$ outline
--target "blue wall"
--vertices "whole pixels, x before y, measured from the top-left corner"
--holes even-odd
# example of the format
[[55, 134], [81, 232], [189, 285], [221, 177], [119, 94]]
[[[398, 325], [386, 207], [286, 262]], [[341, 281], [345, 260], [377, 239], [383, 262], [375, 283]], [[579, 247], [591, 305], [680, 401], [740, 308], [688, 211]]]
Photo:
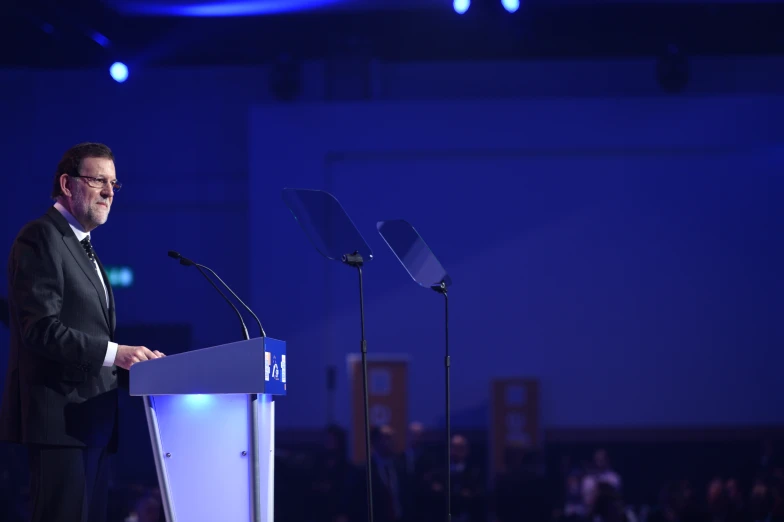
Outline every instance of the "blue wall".
[[[378, 255], [366, 269], [368, 337], [373, 352], [411, 353], [411, 416], [433, 422], [441, 413], [442, 306], [436, 296], [413, 285], [374, 230], [377, 220], [404, 216], [418, 228], [452, 274], [454, 402], [459, 424], [484, 425], [490, 378], [527, 375], [542, 379], [543, 422], [546, 427], [746, 424], [782, 422], [772, 363], [783, 362], [771, 343], [782, 334], [771, 322], [775, 259], [781, 259], [783, 245], [771, 235], [782, 214], [769, 205], [774, 189], [780, 192], [781, 138], [765, 122], [784, 116], [784, 97], [680, 98], [420, 102], [262, 107], [255, 109], [250, 192], [259, 196], [251, 206], [251, 234], [263, 239], [252, 252], [255, 302], [284, 302], [267, 314], [305, 360], [292, 357], [291, 372], [309, 382], [320, 381], [325, 363], [345, 369], [345, 354], [357, 351], [358, 331], [355, 275], [337, 263], [326, 267], [276, 199], [282, 184], [326, 188], [336, 193]], [[292, 387], [287, 413], [303, 424], [311, 422], [311, 390]], [[348, 401], [345, 385], [338, 395], [338, 404]]]
[[[355, 273], [318, 257], [280, 200], [282, 186], [325, 188], [337, 194], [377, 254], [366, 270], [367, 323], [370, 352], [411, 353], [411, 416], [433, 424], [441, 417], [442, 302], [410, 281], [375, 233], [376, 220], [403, 216], [413, 222], [452, 274], [453, 394], [457, 425], [484, 426], [490, 378], [519, 375], [541, 378], [544, 426], [763, 424], [784, 422], [773, 369], [781, 366], [781, 328], [773, 323], [773, 310], [780, 310], [781, 280], [772, 276], [782, 260], [781, 211], [770, 203], [781, 194], [784, 130], [773, 124], [784, 115], [784, 78], [770, 75], [774, 61], [696, 61], [690, 90], [681, 97], [662, 97], [655, 86], [652, 64], [644, 62], [500, 64], [372, 65], [370, 101], [343, 104], [327, 103], [335, 83], [321, 63], [305, 67], [303, 104], [274, 105], [264, 69], [135, 71], [126, 85], [113, 84], [103, 71], [0, 71], [5, 184], [0, 242], [7, 248], [21, 224], [45, 211], [54, 168], [64, 149], [78, 141], [103, 140], [115, 149], [122, 189], [108, 224], [95, 232], [94, 242], [105, 263], [134, 266], [136, 286], [117, 292], [120, 323], [192, 323], [194, 347], [218, 344], [238, 338], [231, 311], [198, 276], [165, 257], [172, 248], [213, 268], [255, 308], [269, 335], [289, 341], [290, 396], [278, 407], [280, 427], [319, 427], [326, 421], [325, 367], [336, 364], [340, 372], [337, 405], [348, 405], [345, 357], [359, 346]], [[341, 87], [352, 91], [351, 76], [339, 79]]]

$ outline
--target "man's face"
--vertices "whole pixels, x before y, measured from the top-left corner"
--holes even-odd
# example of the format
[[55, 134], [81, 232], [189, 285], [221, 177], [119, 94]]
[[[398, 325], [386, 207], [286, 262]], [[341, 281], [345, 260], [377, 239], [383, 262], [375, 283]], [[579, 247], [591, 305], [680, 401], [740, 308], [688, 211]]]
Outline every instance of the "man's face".
[[[71, 193], [69, 210], [88, 232], [107, 221], [113, 199], [114, 193], [110, 183], [116, 180], [116, 176], [114, 162], [107, 158], [86, 158], [82, 161], [80, 173], [81, 178], [70, 178], [68, 185]], [[101, 187], [94, 179], [104, 180], [107, 182]]]

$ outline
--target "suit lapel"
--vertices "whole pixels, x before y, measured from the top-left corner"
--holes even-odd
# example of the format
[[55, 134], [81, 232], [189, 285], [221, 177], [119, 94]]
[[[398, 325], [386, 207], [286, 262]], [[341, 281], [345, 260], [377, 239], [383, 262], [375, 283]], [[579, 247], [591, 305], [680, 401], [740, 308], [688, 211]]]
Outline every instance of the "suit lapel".
[[116, 315], [115, 304], [112, 287], [107, 274], [97, 255], [95, 258], [100, 269], [102, 277], [105, 283], [109, 301], [108, 313], [110, 330], [113, 338], [116, 325]]
[[[111, 322], [109, 318], [109, 313], [106, 300], [106, 294], [97, 273], [95, 267], [88, 257], [82, 246], [77, 239], [75, 235], [73, 235], [63, 237], [64, 242], [72, 255], [80, 267], [92, 284], [98, 296], [107, 324], [111, 326]], [[108, 292], [108, 280], [105, 279], [107, 287]]]
[[113, 332], [113, 322], [110, 318], [109, 308], [107, 304], [106, 294], [108, 291], [109, 297], [109, 301], [113, 312], [113, 297], [108, 279], [102, 271], [106, 287], [106, 293], [98, 276], [95, 266], [90, 260], [67, 221], [59, 211], [52, 206], [48, 209], [47, 214], [53, 221], [58, 230], [62, 233], [64, 243], [78, 265], [90, 281], [96, 292], [104, 314], [104, 317]]

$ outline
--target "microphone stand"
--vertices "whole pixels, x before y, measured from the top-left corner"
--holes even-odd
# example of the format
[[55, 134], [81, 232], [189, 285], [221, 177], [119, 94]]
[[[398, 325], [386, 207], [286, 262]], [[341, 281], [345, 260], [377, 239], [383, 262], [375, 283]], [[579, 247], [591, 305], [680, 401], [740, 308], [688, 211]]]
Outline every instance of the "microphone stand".
[[445, 316], [445, 357], [444, 361], [445, 367], [445, 398], [446, 442], [446, 522], [451, 522], [451, 428], [450, 405], [450, 368], [451, 364], [449, 352], [449, 345], [448, 296], [446, 283], [442, 281], [440, 284], [432, 286], [431, 288], [444, 296]]
[[361, 331], [361, 348], [364, 404], [365, 426], [365, 439], [367, 496], [368, 518], [369, 522], [373, 522], [373, 512], [372, 479], [371, 467], [369, 405], [368, 384], [367, 355], [367, 344], [365, 336], [364, 304], [363, 295], [363, 278], [362, 274], [363, 258], [356, 250], [353, 254], [349, 254], [342, 256], [342, 262], [350, 266], [357, 268], [359, 279], [360, 333]]
[[[205, 268], [214, 274], [216, 274], [210, 269], [198, 264], [174, 251], [169, 251], [168, 253], [169, 257], [179, 260], [179, 263], [184, 266], [195, 266], [201, 274], [215, 289], [231, 307], [236, 314], [241, 324], [243, 339], [248, 340], [249, 336], [248, 331], [241, 314], [237, 308], [209, 277], [201, 268]], [[229, 291], [234, 294], [228, 286], [223, 281], [218, 278]], [[242, 303], [246, 308], [248, 307]]]
[[[248, 394], [248, 405], [250, 420], [250, 443], [249, 454], [251, 465], [251, 478], [252, 510], [253, 522], [262, 522], [261, 489], [261, 471], [258, 456], [260, 451], [259, 446], [258, 421], [258, 394]], [[196, 263], [192, 263], [213, 285], [219, 292], [223, 295], [211, 279], [203, 272], [202, 268], [207, 270], [215, 276], [244, 307], [248, 310], [258, 323], [262, 338], [266, 336], [260, 321], [256, 315], [231, 289], [213, 270], [203, 265]], [[245, 323], [242, 322], [243, 334], [244, 341], [250, 339]], [[242, 321], [239, 311], [234, 307], [235, 310]], [[224, 298], [228, 299], [224, 294]]]
[[[258, 414], [258, 394], [249, 394], [248, 409], [250, 420], [250, 441], [249, 456], [251, 464], [251, 492], [252, 522], [262, 522], [261, 489], [261, 472], [258, 459], [259, 451]], [[250, 309], [213, 270], [203, 265], [196, 263], [174, 251], [169, 251], [169, 256], [176, 259], [184, 266], [195, 266], [204, 277], [229, 304], [238, 316], [242, 326], [242, 335], [244, 340], [250, 340], [248, 331], [241, 314], [236, 307], [203, 270], [205, 269], [212, 273], [223, 285], [255, 318], [261, 331], [262, 337], [267, 337], [258, 318]]]
[[243, 339], [248, 340], [250, 339], [248, 331], [243, 319], [239, 311], [236, 307], [228, 298], [207, 275], [202, 269], [202, 266], [195, 263], [193, 264], [198, 270], [210, 283], [232, 307], [237, 315], [241, 323]]
[[237, 300], [254, 318], [259, 326], [261, 337], [266, 337], [266, 334], [259, 319], [256, 315], [233, 291], [213, 270], [203, 265], [196, 263], [192, 263], [198, 268], [202, 268], [207, 270], [212, 273], [214, 277], [220, 281], [223, 285]]

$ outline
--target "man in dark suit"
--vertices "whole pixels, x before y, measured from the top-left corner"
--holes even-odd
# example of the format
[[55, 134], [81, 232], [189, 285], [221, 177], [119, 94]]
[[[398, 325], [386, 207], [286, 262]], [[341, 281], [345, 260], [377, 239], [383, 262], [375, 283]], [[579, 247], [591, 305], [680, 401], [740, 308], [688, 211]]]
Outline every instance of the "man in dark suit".
[[117, 449], [118, 372], [128, 371], [134, 363], [164, 356], [141, 346], [118, 345], [114, 340], [115, 320], [114, 296], [106, 273], [92, 248], [90, 237], [92, 231], [107, 221], [114, 195], [122, 187], [116, 177], [113, 152], [103, 144], [85, 143], [69, 149], [58, 165], [52, 195], [56, 202], [43, 216], [24, 226], [13, 243], [8, 264], [10, 333], [9, 365], [0, 414], [0, 440], [27, 445], [29, 457], [32, 521], [51, 522], [103, 522], [106, 518], [108, 494], [108, 456]]

